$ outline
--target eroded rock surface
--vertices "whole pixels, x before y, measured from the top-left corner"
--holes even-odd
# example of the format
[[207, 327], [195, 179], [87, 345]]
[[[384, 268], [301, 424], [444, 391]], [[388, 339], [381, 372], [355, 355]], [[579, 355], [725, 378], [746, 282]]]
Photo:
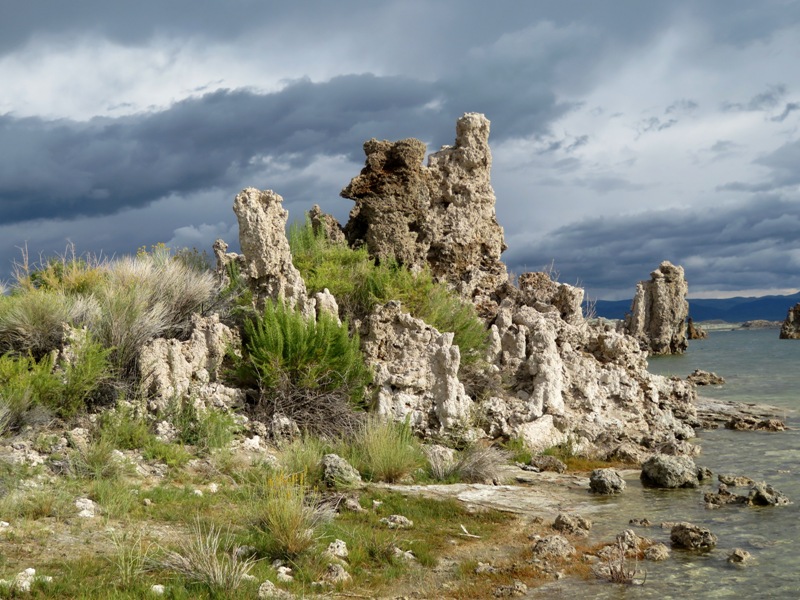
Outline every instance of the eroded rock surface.
[[382, 258], [393, 257], [412, 269], [429, 265], [436, 279], [449, 283], [465, 297], [479, 302], [489, 298], [507, 278], [507, 271], [499, 256], [506, 249], [502, 230], [495, 217], [495, 195], [490, 183], [491, 153], [488, 142], [490, 123], [483, 115], [468, 112], [457, 121], [455, 146], [446, 146], [429, 157], [427, 167], [422, 165], [427, 147], [417, 139], [407, 139], [396, 142], [372, 140], [365, 142], [366, 166], [340, 194], [357, 202], [344, 229], [350, 245], [365, 244], [373, 256]]
[[782, 324], [779, 336], [780, 339], [800, 339], [800, 303], [798, 303], [788, 310], [787, 316], [783, 324]]
[[670, 533], [670, 539], [673, 547], [691, 550], [712, 550], [716, 545], [719, 538], [706, 528], [686, 522], [682, 522], [673, 526]]
[[686, 456], [672, 456], [660, 454], [656, 454], [643, 463], [640, 478], [643, 484], [651, 487], [672, 488], [699, 487], [697, 467], [692, 459]]
[[222, 385], [221, 379], [224, 358], [228, 349], [237, 347], [240, 343], [238, 334], [221, 322], [216, 314], [205, 317], [195, 314], [191, 319], [192, 331], [188, 340], [157, 338], [147, 343], [139, 353], [139, 366], [142, 383], [150, 398], [150, 408], [156, 412], [163, 411], [172, 400], [192, 398], [196, 402], [220, 408], [230, 408], [241, 403], [244, 397], [243, 391]]
[[458, 378], [460, 355], [458, 346], [453, 345], [453, 333], [443, 333], [406, 313], [398, 302], [390, 302], [383, 306], [378, 306], [362, 325], [362, 348], [368, 363], [375, 369], [374, 382], [377, 388], [376, 412], [402, 422], [408, 417], [414, 429], [426, 433], [446, 433], [466, 426], [472, 402]]
[[260, 191], [254, 188], [246, 188], [236, 196], [233, 208], [238, 220], [240, 245], [245, 258], [245, 274], [260, 306], [268, 299], [283, 301], [310, 318], [315, 316], [313, 300], [309, 300], [305, 284], [299, 272], [293, 265], [289, 244], [285, 234], [288, 213], [282, 206], [283, 198], [271, 190]]
[[626, 332], [635, 337], [648, 352], [655, 355], [683, 353], [687, 347], [685, 323], [688, 315], [688, 303], [686, 299], [688, 288], [682, 267], [673, 265], [668, 261], [664, 261], [651, 275], [650, 281], [640, 281], [637, 286], [630, 313], [627, 317], [624, 325]]

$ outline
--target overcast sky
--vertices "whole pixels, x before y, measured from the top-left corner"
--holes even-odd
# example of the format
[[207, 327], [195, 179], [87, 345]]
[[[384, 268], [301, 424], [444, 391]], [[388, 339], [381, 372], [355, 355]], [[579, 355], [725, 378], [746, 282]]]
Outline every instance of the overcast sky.
[[497, 211], [509, 248], [503, 258], [517, 274], [552, 264], [563, 282], [582, 284], [591, 298], [630, 298], [636, 283], [665, 259], [685, 267], [691, 295], [711, 297], [795, 292], [800, 279], [800, 0], [608, 1], [402, 0], [376, 1], [154, 0], [120, 3], [103, 0], [0, 0], [0, 279], [26, 244], [32, 256], [64, 250], [69, 239], [79, 251], [117, 255], [157, 242], [208, 249], [218, 236], [238, 247], [233, 198], [242, 187], [272, 189], [282, 195], [293, 220], [315, 203], [344, 222], [353, 203], [337, 194], [363, 166], [365, 139], [421, 138], [432, 152], [454, 140], [456, 119], [465, 112], [482, 112], [490, 119]]

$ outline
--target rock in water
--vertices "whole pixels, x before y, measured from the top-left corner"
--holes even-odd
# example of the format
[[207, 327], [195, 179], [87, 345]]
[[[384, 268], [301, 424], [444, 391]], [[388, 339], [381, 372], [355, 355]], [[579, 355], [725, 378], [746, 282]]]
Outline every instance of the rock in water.
[[673, 265], [668, 261], [664, 261], [651, 275], [650, 281], [640, 281], [637, 286], [630, 313], [626, 318], [624, 326], [627, 333], [637, 338], [644, 349], [655, 355], [683, 353], [687, 347], [685, 322], [688, 315], [688, 303], [686, 299], [688, 288], [682, 267]]
[[640, 478], [643, 484], [652, 487], [673, 488], [698, 487], [697, 467], [691, 458], [684, 456], [671, 456], [658, 454], [653, 456], [643, 463]]
[[613, 494], [620, 493], [625, 489], [626, 485], [624, 480], [617, 470], [612, 468], [594, 469], [590, 475], [590, 491], [594, 493], [603, 494]]
[[672, 527], [670, 535], [671, 542], [674, 547], [692, 550], [712, 550], [716, 545], [718, 540], [717, 536], [712, 533], [708, 529], [685, 522], [681, 522]]
[[800, 303], [798, 303], [788, 310], [787, 316], [781, 328], [779, 336], [780, 339], [800, 339]]

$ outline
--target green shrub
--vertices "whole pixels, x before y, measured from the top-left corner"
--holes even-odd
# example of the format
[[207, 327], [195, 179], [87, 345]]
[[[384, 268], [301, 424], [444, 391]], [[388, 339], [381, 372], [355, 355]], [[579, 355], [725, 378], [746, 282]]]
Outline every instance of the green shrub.
[[352, 442], [345, 445], [341, 452], [366, 479], [374, 481], [396, 482], [407, 476], [424, 464], [424, 458], [419, 443], [413, 434], [408, 421], [402, 424], [385, 420], [373, 415], [363, 423]]
[[428, 268], [415, 273], [391, 260], [383, 260], [377, 265], [364, 248], [354, 250], [343, 244], [334, 243], [326, 239], [323, 232], [315, 233], [308, 219], [304, 225], [293, 224], [290, 230], [290, 244], [294, 263], [303, 276], [309, 290], [312, 294], [327, 288], [336, 298], [342, 315], [349, 320], [362, 319], [372, 311], [375, 306], [393, 300], [400, 300], [405, 310], [442, 332], [454, 332], [454, 341], [460, 348], [463, 365], [469, 365], [480, 359], [485, 353], [488, 343], [487, 329], [471, 303], [462, 300], [444, 284], [435, 282]]
[[288, 444], [281, 447], [279, 460], [282, 468], [285, 472], [292, 474], [302, 474], [309, 485], [315, 485], [322, 479], [321, 461], [324, 455], [333, 451], [329, 443], [316, 436], [304, 433], [301, 437], [293, 440]]
[[306, 319], [302, 314], [283, 305], [268, 302], [262, 314], [245, 322], [243, 333], [244, 358], [238, 361], [237, 376], [242, 385], [258, 389], [260, 393], [257, 411], [268, 415], [279, 413], [292, 417], [301, 428], [316, 432], [336, 432], [349, 426], [353, 420], [353, 408], [363, 406], [365, 390], [371, 379], [371, 374], [364, 361], [357, 336], [350, 337], [346, 325], [340, 326], [332, 316], [322, 313], [317, 321]]
[[29, 292], [19, 292], [5, 298], [0, 307], [0, 352], [14, 352], [20, 354], [32, 354], [37, 359], [50, 352], [61, 347], [64, 337], [64, 329], [63, 324], [75, 321], [75, 300], [61, 293], [42, 290], [33, 290]]
[[178, 441], [183, 444], [194, 446], [196, 451], [201, 454], [205, 454], [214, 449], [226, 447], [232, 441], [237, 428], [233, 416], [229, 413], [212, 408], [199, 409], [192, 399], [180, 399], [173, 402], [166, 412], [168, 419], [178, 430]]

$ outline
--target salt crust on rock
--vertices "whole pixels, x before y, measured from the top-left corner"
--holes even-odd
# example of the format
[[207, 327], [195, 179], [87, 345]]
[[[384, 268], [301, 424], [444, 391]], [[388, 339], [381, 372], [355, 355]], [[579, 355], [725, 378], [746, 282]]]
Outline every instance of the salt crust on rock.
[[238, 346], [240, 342], [237, 334], [219, 320], [219, 316], [215, 314], [205, 317], [195, 314], [192, 318], [192, 333], [187, 341], [158, 338], [145, 345], [140, 352], [139, 365], [143, 385], [151, 397], [151, 409], [157, 412], [164, 410], [173, 398], [191, 398], [205, 406], [213, 406], [219, 408], [229, 408], [242, 402], [244, 395], [242, 391], [224, 386], [220, 381], [224, 357], [229, 348]]

